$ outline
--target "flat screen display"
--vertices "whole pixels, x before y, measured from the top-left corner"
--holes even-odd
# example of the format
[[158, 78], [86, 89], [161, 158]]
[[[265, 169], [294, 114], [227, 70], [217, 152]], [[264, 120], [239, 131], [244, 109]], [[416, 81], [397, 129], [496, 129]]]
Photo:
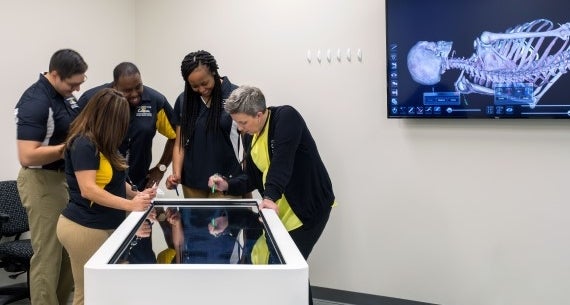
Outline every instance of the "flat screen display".
[[570, 118], [570, 25], [570, 6], [566, 0], [491, 0], [469, 1], [445, 0], [386, 0], [387, 112], [390, 118]]
[[[233, 201], [229, 200], [184, 202], [180, 201], [171, 201], [163, 202], [157, 200], [136, 228], [124, 242], [111, 260], [112, 263], [121, 264], [242, 264], [255, 265], [284, 264], [284, 260], [267, 225], [263, 216], [259, 211], [256, 201]], [[153, 244], [151, 237], [144, 236], [146, 230], [146, 235], [151, 227], [154, 235], [160, 236]], [[165, 242], [156, 244], [157, 240]]]

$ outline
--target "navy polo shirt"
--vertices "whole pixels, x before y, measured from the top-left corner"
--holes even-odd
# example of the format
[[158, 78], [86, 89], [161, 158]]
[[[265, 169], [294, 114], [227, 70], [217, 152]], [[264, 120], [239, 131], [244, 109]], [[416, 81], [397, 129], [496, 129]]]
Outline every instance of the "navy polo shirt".
[[[232, 132], [233, 122], [231, 117], [226, 111], [222, 110], [219, 121], [221, 132], [209, 132], [207, 129], [207, 121], [210, 109], [200, 102], [200, 110], [195, 125], [194, 132], [190, 139], [190, 142], [185, 144], [184, 149], [183, 169], [181, 174], [182, 184], [189, 187], [204, 190], [208, 190], [208, 178], [215, 173], [228, 177], [241, 173], [241, 168], [238, 160], [230, 137]], [[175, 117], [174, 124], [179, 125], [181, 121], [183, 108], [182, 106], [185, 96], [183, 91], [177, 99], [174, 108]], [[227, 77], [223, 77], [223, 81], [221, 87], [223, 100], [227, 99], [231, 93], [237, 86], [231, 83]]]
[[[39, 80], [27, 89], [22, 95], [15, 108], [15, 113], [17, 125], [17, 139], [41, 142], [42, 146], [57, 145], [63, 143], [67, 136], [70, 124], [78, 113], [79, 108], [74, 96], [65, 98], [59, 94], [44, 75], [40, 74]], [[40, 166], [31, 166], [34, 168], [41, 168], [55, 170], [63, 170], [65, 161], [61, 159], [54, 162]]]
[[69, 188], [70, 202], [62, 212], [65, 217], [77, 223], [90, 228], [103, 229], [116, 229], [126, 217], [125, 211], [108, 207], [89, 200], [81, 196], [81, 192], [75, 172], [85, 170], [96, 170], [96, 182], [98, 186], [110, 193], [126, 199], [125, 171], [115, 169], [104, 155], [99, 152], [94, 143], [84, 136], [78, 136], [72, 141], [70, 146], [65, 151], [65, 167], [66, 178]]
[[[174, 139], [176, 136], [172, 121], [173, 111], [165, 96], [150, 87], [143, 86], [143, 91], [140, 103], [135, 107], [131, 106], [130, 120], [128, 132], [127, 136], [120, 148], [121, 153], [126, 157], [129, 165], [128, 174], [130, 181], [141, 190], [145, 188], [145, 179], [152, 161], [152, 147], [153, 139], [157, 131], [169, 139]], [[82, 110], [90, 98], [100, 90], [106, 88], [112, 88], [112, 83], [107, 83], [91, 89], [85, 92], [80, 98], [78, 104]]]

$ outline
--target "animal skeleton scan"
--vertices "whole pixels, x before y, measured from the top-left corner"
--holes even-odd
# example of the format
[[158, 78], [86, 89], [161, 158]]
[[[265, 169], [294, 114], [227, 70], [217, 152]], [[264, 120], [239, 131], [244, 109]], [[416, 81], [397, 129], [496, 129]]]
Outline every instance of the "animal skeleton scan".
[[414, 81], [424, 85], [433, 85], [439, 82], [442, 74], [451, 69], [461, 70], [461, 74], [455, 83], [455, 90], [461, 94], [478, 94], [495, 95], [499, 98], [506, 99], [511, 104], [528, 104], [531, 108], [535, 107], [541, 98], [570, 67], [569, 37], [570, 33], [570, 23], [566, 23], [556, 27], [550, 20], [540, 19], [528, 22], [510, 29], [503, 33], [483, 32], [474, 42], [475, 53], [469, 58], [455, 57], [453, 53], [449, 56], [452, 46], [452, 42], [444, 41], [432, 42], [420, 41], [411, 48], [407, 57], [407, 63], [409, 71]]
[[386, 101], [388, 118], [478, 118], [501, 119], [537, 118], [542, 119], [570, 119], [570, 34], [570, 16], [567, 0], [531, 0], [525, 1], [503, 0], [456, 1], [450, 0], [386, 0]]

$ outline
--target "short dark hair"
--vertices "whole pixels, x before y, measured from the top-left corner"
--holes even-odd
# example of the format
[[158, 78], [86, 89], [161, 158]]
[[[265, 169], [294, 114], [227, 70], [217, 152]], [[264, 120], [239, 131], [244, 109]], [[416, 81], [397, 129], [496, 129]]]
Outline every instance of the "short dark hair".
[[49, 72], [56, 71], [61, 79], [66, 79], [72, 77], [73, 75], [86, 73], [88, 66], [87, 64], [79, 53], [71, 49], [62, 49], [55, 52], [52, 56], [50, 60], [49, 67]]
[[115, 67], [113, 71], [113, 81], [115, 85], [118, 82], [119, 78], [123, 76], [129, 76], [133, 75], [140, 74], [140, 72], [136, 65], [130, 62], [122, 62]]

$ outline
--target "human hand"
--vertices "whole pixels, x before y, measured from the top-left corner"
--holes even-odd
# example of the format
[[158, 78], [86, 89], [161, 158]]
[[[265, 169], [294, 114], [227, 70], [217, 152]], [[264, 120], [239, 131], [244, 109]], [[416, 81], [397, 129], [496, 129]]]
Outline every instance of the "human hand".
[[162, 179], [164, 175], [164, 172], [160, 170], [158, 166], [155, 166], [148, 171], [146, 178], [147, 181], [146, 188], [148, 188], [152, 187], [154, 183], [159, 183]]
[[226, 229], [228, 226], [228, 219], [227, 215], [223, 215], [212, 219], [208, 224], [208, 229], [209, 233], [215, 237], [219, 237]]
[[140, 238], [146, 238], [151, 236], [152, 230], [152, 223], [149, 219], [145, 219], [141, 225], [135, 233], [136, 236]]
[[180, 182], [180, 177], [177, 175], [171, 174], [167, 179], [165, 184], [167, 189], [175, 189]]
[[149, 212], [147, 216], [147, 219], [152, 223], [153, 223], [158, 220], [157, 219], [158, 212], [157, 209], [159, 208], [152, 208]]
[[156, 214], [156, 220], [160, 222], [164, 222], [166, 219], [167, 218], [165, 209], [162, 207], [156, 207], [152, 210], [155, 210]]
[[274, 210], [277, 215], [279, 215], [279, 208], [277, 204], [275, 202], [268, 198], [264, 198], [259, 205], [259, 208], [262, 209], [270, 209]]
[[181, 220], [180, 213], [176, 208], [167, 208], [165, 212], [167, 222], [174, 226], [177, 226], [181, 224]]
[[214, 192], [214, 190], [223, 191], [227, 191], [228, 187], [229, 187], [228, 183], [223, 177], [218, 174], [213, 174], [215, 175], [210, 176], [208, 180], [208, 187], [212, 189]]
[[131, 207], [131, 211], [145, 211], [150, 207], [152, 203], [152, 199], [149, 194], [143, 192], [139, 192], [138, 194], [131, 199], [132, 206]]
[[157, 194], [158, 187], [157, 182], [154, 182], [151, 187], [146, 188], [146, 189], [139, 193], [147, 194], [150, 198], [151, 200], [155, 198]]

